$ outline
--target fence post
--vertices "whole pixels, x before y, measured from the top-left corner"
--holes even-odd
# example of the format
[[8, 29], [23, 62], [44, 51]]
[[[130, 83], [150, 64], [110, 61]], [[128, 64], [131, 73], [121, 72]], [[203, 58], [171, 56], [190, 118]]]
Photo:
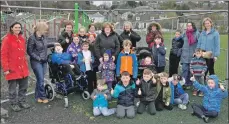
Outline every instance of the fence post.
[[75, 22], [74, 26], [75, 24], [74, 29], [74, 33], [78, 33], [78, 7], [79, 9], [78, 3], [75, 3]]
[[226, 70], [226, 80], [225, 81], [227, 82], [225, 82], [227, 85], [228, 86], [229, 77], [228, 76], [228, 49], [226, 49], [227, 54], [226, 55], [227, 61], [226, 59], [227, 63], [226, 67], [227, 65]]

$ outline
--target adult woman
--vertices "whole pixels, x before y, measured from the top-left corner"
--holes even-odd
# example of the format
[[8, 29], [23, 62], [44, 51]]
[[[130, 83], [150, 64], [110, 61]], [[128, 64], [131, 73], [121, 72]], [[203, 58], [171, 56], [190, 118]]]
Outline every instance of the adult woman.
[[102, 61], [103, 54], [107, 49], [111, 49], [112, 55], [113, 60], [115, 60], [115, 58], [118, 54], [120, 50], [120, 46], [118, 38], [114, 32], [112, 28], [112, 25], [109, 23], [105, 23], [103, 26], [102, 33], [97, 36], [95, 43], [95, 53], [97, 58], [101, 61]]
[[[123, 40], [130, 40], [132, 43], [132, 47], [135, 48], [136, 46], [136, 42], [140, 41], [141, 39], [140, 35], [139, 35], [135, 32], [132, 30], [132, 23], [127, 21], [127, 22], [124, 23], [124, 31], [122, 32], [120, 36], [121, 36]], [[122, 44], [121, 45], [122, 47]]]
[[205, 51], [211, 51], [212, 53], [212, 57], [210, 59], [206, 59], [206, 63], [208, 68], [205, 74], [206, 76], [208, 72], [208, 70], [210, 75], [215, 74], [214, 69], [214, 63], [216, 62], [217, 58], [220, 54], [220, 37], [219, 32], [214, 29], [212, 20], [209, 18], [205, 18], [203, 21], [204, 30], [202, 31], [198, 40], [197, 48], [199, 48]]
[[[147, 31], [146, 39], [146, 43], [147, 43], [149, 48], [153, 48], [151, 47], [154, 46], [155, 41], [154, 43], [154, 38], [157, 34], [158, 35], [162, 36], [161, 28], [161, 25], [158, 23], [154, 22], [150, 24], [149, 25], [147, 29], [148, 33]], [[164, 42], [163, 37], [162, 38], [162, 44]]]
[[50, 47], [54, 46], [53, 42], [48, 44], [45, 35], [46, 34], [48, 29], [48, 25], [44, 22], [38, 22], [34, 28], [34, 31], [33, 35], [30, 36], [28, 40], [27, 51], [27, 52], [30, 57], [30, 63], [36, 77], [37, 83], [36, 81], [35, 98], [38, 103], [47, 103], [48, 101], [48, 99], [46, 97], [44, 87], [44, 76], [46, 72], [47, 64], [47, 48]]
[[96, 31], [95, 26], [93, 23], [89, 25], [88, 28], [88, 34], [94, 34], [95, 36], [96, 37], [97, 37], [97, 33], [94, 31]]
[[[30, 106], [26, 101], [26, 94], [28, 86], [28, 78], [29, 72], [28, 65], [26, 57], [26, 44], [25, 40], [22, 35], [22, 30], [21, 32], [22, 27], [20, 23], [19, 22], [15, 22], [10, 26], [10, 30], [9, 32], [3, 40], [2, 42], [1, 53], [1, 62], [5, 78], [8, 82], [9, 88], [8, 86], [9, 93], [10, 107], [11, 107], [13, 111], [20, 111], [22, 107], [23, 108], [29, 108]], [[19, 89], [17, 94], [16, 92], [17, 84], [19, 85]], [[17, 100], [17, 95], [18, 93], [18, 98]]]
[[185, 78], [185, 85], [188, 90], [192, 84], [192, 82], [190, 80], [191, 75], [190, 70], [190, 63], [196, 48], [198, 40], [197, 40], [199, 36], [199, 32], [196, 28], [195, 24], [192, 22], [188, 22], [187, 24], [187, 28], [185, 33], [183, 35], [184, 44], [183, 44], [181, 57], [182, 71], [182, 77]]
[[65, 29], [62, 31], [60, 36], [59, 37], [58, 41], [61, 45], [63, 49], [63, 52], [66, 52], [68, 47], [72, 42], [73, 41], [73, 37], [72, 36], [73, 32], [72, 29], [73, 31], [73, 26], [72, 22], [68, 21], [69, 22], [65, 22]]

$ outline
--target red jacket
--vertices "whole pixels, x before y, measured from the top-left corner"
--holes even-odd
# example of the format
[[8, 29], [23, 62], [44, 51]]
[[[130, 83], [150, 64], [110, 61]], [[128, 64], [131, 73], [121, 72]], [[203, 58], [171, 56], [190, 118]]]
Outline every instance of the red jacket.
[[9, 35], [8, 33], [4, 39], [3, 38], [1, 49], [1, 62], [3, 70], [3, 72], [9, 71], [10, 73], [6, 75], [5, 76], [6, 80], [20, 79], [28, 76], [29, 75], [28, 62], [27, 64], [26, 53], [26, 45], [25, 40], [22, 36], [22, 35], [17, 36], [9, 33]]
[[[154, 34], [153, 32], [147, 33], [146, 38], [146, 43], [147, 43], [149, 48], [153, 48], [152, 47], [154, 44], [155, 43], [154, 38], [156, 35], [161, 35], [162, 37], [162, 33], [160, 31], [156, 31]], [[161, 42], [164, 43], [164, 39], [162, 38]]]

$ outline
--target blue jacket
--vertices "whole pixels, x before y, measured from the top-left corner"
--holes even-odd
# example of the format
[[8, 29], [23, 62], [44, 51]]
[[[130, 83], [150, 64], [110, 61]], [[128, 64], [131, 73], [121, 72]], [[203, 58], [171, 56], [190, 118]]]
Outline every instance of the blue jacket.
[[[83, 62], [84, 57], [82, 52], [81, 50], [78, 54], [78, 58], [77, 63], [80, 67], [80, 69], [82, 72], [86, 72], [86, 68], [84, 60]], [[94, 62], [94, 57], [91, 53], [91, 57], [92, 61], [90, 65], [91, 65], [91, 70], [93, 70], [93, 66], [92, 65]]]
[[196, 41], [195, 43], [190, 46], [189, 47], [188, 40], [186, 33], [183, 34], [183, 36], [184, 44], [183, 44], [181, 57], [180, 59], [181, 63], [190, 63], [193, 56], [193, 52], [194, 53], [197, 46], [198, 39], [199, 35], [199, 31], [197, 31], [193, 33], [194, 37]]
[[[93, 102], [93, 107], [108, 107], [108, 100], [112, 99], [111, 98], [111, 96], [109, 90], [107, 89], [100, 91], [96, 89], [95, 88], [91, 95], [92, 100], [93, 99], [95, 95], [96, 96], [96, 100], [95, 98]], [[107, 100], [104, 95], [106, 94], [107, 96]]]
[[65, 53], [53, 53], [52, 56], [52, 61], [53, 63], [62, 64], [70, 64], [72, 59], [71, 55], [69, 53], [63, 52]]
[[[174, 95], [174, 89], [175, 89], [173, 84], [172, 81], [170, 82], [169, 83], [171, 90], [171, 98], [170, 103], [173, 104], [174, 104], [174, 103], [175, 95], [174, 97], [175, 93]], [[181, 82], [178, 82], [177, 87], [179, 95], [181, 95], [185, 93], [180, 83]]]
[[224, 92], [219, 88], [218, 83], [219, 80], [217, 76], [215, 75], [210, 75], [209, 78], [214, 80], [215, 84], [215, 88], [211, 89], [210, 90], [209, 86], [205, 86], [200, 84], [196, 81], [194, 82], [193, 86], [197, 89], [203, 92], [204, 93], [203, 102], [203, 106], [206, 110], [211, 111], [215, 111], [220, 112], [220, 106], [222, 99], [227, 97], [228, 95], [228, 91], [224, 91]]
[[114, 89], [114, 92], [112, 96], [115, 98], [118, 98], [117, 104], [120, 105], [128, 107], [129, 106], [134, 105], [134, 99], [136, 95], [136, 91], [135, 89], [136, 87], [134, 82], [130, 82], [128, 86], [127, 84], [126, 88], [122, 83], [123, 82], [119, 82], [118, 85], [117, 83]]
[[201, 32], [200, 36], [198, 40], [197, 48], [199, 48], [206, 51], [212, 51], [213, 55], [212, 58], [215, 57], [219, 56], [220, 54], [220, 36], [218, 31], [216, 31], [213, 27], [210, 32], [207, 35], [205, 30]]
[[160, 44], [160, 47], [158, 48], [156, 48], [156, 44], [152, 47], [152, 51], [154, 63], [157, 67], [162, 67], [166, 66], [166, 62], [165, 58], [166, 52], [164, 45]]

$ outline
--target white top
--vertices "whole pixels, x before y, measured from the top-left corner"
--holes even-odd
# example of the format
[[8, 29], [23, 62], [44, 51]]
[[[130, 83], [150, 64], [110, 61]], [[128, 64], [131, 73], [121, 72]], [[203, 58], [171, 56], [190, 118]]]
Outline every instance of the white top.
[[88, 51], [83, 51], [85, 50], [82, 51], [85, 61], [86, 71], [92, 70], [91, 69], [91, 64], [90, 66], [91, 57], [91, 53], [88, 49]]

